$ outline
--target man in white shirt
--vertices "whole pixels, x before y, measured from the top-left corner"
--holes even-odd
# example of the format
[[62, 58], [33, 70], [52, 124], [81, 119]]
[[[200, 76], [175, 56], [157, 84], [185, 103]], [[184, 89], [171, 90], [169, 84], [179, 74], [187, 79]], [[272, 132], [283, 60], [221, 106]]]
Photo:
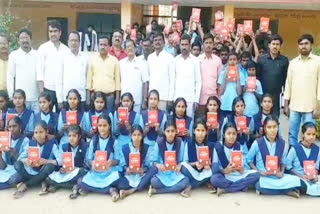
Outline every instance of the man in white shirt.
[[37, 71], [37, 79], [39, 82], [39, 86], [40, 92], [47, 91], [50, 95], [52, 99], [52, 104], [55, 105], [57, 113], [59, 111], [57, 103], [56, 92], [56, 76], [59, 71], [62, 67], [62, 60], [65, 54], [69, 52], [69, 48], [60, 42], [61, 32], [61, 24], [56, 20], [49, 20], [48, 23], [48, 27], [49, 41], [41, 45], [38, 50]]
[[7, 79], [7, 88], [10, 99], [12, 97], [15, 89], [21, 89], [25, 91], [26, 95], [26, 107], [32, 110], [37, 114], [40, 110], [38, 102], [39, 90], [36, 76], [36, 70], [37, 52], [32, 49], [32, 43], [31, 41], [32, 37], [32, 33], [27, 29], [21, 29], [18, 35], [18, 40], [20, 47], [19, 49], [12, 52], [9, 57]]
[[149, 75], [149, 90], [155, 89], [159, 92], [160, 96], [160, 100], [158, 108], [161, 110], [168, 111], [172, 105], [173, 98], [174, 92], [175, 74], [174, 65], [174, 57], [170, 54], [163, 50], [164, 44], [164, 37], [162, 33], [156, 33], [153, 38], [153, 44], [155, 52], [149, 55], [148, 59]]
[[140, 114], [143, 100], [143, 93], [145, 98], [147, 97], [149, 76], [148, 75], [147, 67], [144, 66], [142, 61], [137, 59], [135, 55], [136, 49], [135, 44], [133, 40], [130, 39], [126, 41], [126, 51], [128, 56], [120, 61], [121, 88], [121, 94], [129, 92], [133, 95], [134, 101], [134, 111]]
[[86, 85], [88, 66], [88, 56], [83, 52], [79, 51], [80, 43], [80, 35], [78, 31], [73, 31], [69, 33], [68, 40], [68, 44], [70, 51], [66, 54], [62, 60], [62, 68], [57, 72], [56, 85], [56, 91], [58, 104], [60, 109], [64, 107], [67, 100], [66, 98], [69, 90], [74, 89], [78, 90], [81, 96], [81, 102], [83, 106], [85, 106], [86, 100]]
[[201, 82], [200, 63], [197, 57], [190, 54], [191, 48], [190, 43], [192, 38], [187, 34], [183, 34], [181, 38], [180, 45], [181, 54], [175, 58], [175, 85], [174, 100], [182, 96], [187, 102], [187, 115], [193, 118], [194, 112], [198, 106], [200, 97], [201, 87]]

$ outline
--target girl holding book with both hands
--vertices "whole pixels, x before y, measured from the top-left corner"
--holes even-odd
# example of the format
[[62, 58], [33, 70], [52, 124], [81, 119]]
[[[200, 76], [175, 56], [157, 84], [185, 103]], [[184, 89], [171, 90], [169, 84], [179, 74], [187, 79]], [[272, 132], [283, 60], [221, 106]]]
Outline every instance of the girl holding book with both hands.
[[117, 158], [116, 160], [114, 149], [115, 140], [111, 133], [111, 121], [109, 115], [101, 114], [98, 119], [98, 130], [97, 134], [93, 136], [88, 149], [85, 160], [90, 169], [86, 175], [78, 180], [79, 190], [79, 195], [85, 195], [89, 192], [93, 192], [105, 194], [110, 194], [114, 202], [119, 199], [119, 195], [117, 187], [120, 176], [120, 172], [123, 170], [118, 166], [119, 162]]
[[[206, 124], [208, 128], [208, 141], [213, 142], [217, 142], [220, 138], [220, 129], [222, 126], [224, 119], [224, 118], [220, 111], [221, 102], [220, 101], [216, 96], [210, 96], [207, 101], [206, 107], [207, 109], [206, 120]], [[216, 123], [214, 124], [211, 123]]]
[[[64, 144], [59, 152], [59, 156], [57, 158], [57, 162], [60, 168], [60, 171], [55, 171], [49, 175], [47, 179], [46, 178], [46, 183], [48, 187], [46, 193], [54, 193], [59, 188], [72, 189], [72, 194], [68, 195], [70, 199], [74, 199], [78, 197], [78, 187], [77, 183], [78, 179], [84, 176], [87, 172], [88, 167], [85, 163], [85, 156], [87, 151], [88, 145], [81, 137], [82, 135], [80, 126], [70, 126], [68, 129], [68, 138], [69, 144]], [[69, 158], [71, 160], [65, 160]], [[68, 161], [67, 163], [64, 161]]]

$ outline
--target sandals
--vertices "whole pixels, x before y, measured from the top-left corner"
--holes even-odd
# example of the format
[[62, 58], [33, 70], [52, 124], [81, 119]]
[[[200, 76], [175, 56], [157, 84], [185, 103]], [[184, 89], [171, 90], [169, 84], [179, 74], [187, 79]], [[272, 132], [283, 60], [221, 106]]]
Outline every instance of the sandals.
[[21, 183], [17, 185], [17, 189], [15, 193], [13, 195], [14, 198], [17, 199], [21, 198], [23, 197], [25, 192], [26, 192], [28, 188], [27, 187], [24, 183]]
[[183, 197], [187, 198], [191, 196], [191, 191], [192, 187], [190, 185], [180, 193]]
[[120, 197], [118, 191], [117, 193], [117, 189], [115, 188], [110, 188], [110, 193], [112, 201], [114, 202], [118, 201]]

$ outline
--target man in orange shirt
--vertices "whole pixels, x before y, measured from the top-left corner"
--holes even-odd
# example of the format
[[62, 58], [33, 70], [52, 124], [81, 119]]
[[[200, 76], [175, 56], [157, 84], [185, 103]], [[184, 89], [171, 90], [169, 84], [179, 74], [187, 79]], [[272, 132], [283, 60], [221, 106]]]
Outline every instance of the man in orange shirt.
[[123, 32], [122, 34], [121, 30], [117, 30], [113, 32], [112, 39], [112, 46], [109, 51], [109, 54], [116, 57], [118, 60], [125, 59], [123, 58], [127, 57], [127, 53], [125, 51], [122, 47], [123, 39]]

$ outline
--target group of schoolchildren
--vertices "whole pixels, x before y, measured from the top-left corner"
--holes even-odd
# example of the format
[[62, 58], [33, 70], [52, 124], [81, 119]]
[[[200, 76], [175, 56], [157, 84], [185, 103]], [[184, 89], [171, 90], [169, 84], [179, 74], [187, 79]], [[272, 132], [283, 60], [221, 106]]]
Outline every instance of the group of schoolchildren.
[[[110, 194], [113, 202], [124, 198], [130, 194], [148, 189], [149, 196], [156, 194], [177, 192], [186, 197], [190, 197], [192, 189], [205, 185], [210, 193], [215, 193], [219, 196], [224, 193], [247, 191], [250, 186], [255, 186], [257, 194], [280, 194], [293, 196], [298, 198], [302, 192], [312, 196], [320, 196], [320, 182], [318, 182], [318, 173], [312, 177], [305, 174], [304, 161], [313, 162], [317, 170], [319, 169], [320, 152], [316, 143], [316, 126], [312, 123], [305, 123], [302, 127], [302, 140], [289, 147], [281, 137], [279, 119], [273, 115], [273, 101], [271, 95], [262, 93], [261, 85], [258, 80], [256, 92], [246, 91], [246, 75], [255, 76], [255, 66], [251, 61], [248, 65], [248, 74], [239, 68], [236, 81], [228, 81], [225, 67], [219, 78], [221, 99], [215, 96], [209, 97], [206, 104], [207, 114], [194, 119], [186, 115], [187, 101], [183, 98], [177, 98], [174, 103], [173, 112], [169, 114], [158, 109], [160, 96], [157, 90], [150, 90], [148, 97], [148, 109], [140, 113], [133, 112], [134, 101], [131, 93], [123, 93], [120, 107], [128, 108], [128, 121], [122, 121], [118, 115], [118, 111], [110, 112], [106, 108], [106, 99], [100, 91], [95, 93], [89, 111], [83, 109], [80, 94], [74, 88], [68, 92], [66, 107], [58, 115], [52, 111], [52, 101], [49, 93], [43, 92], [39, 97], [40, 112], [36, 114], [25, 108], [25, 93], [20, 88], [13, 93], [13, 108], [8, 108], [9, 98], [5, 92], [0, 91], [0, 107], [1, 113], [0, 128], [11, 133], [10, 148], [0, 150], [0, 189], [6, 189], [14, 186], [18, 189], [14, 193], [14, 198], [21, 198], [29, 187], [41, 186], [40, 196], [53, 192], [60, 188], [71, 189], [70, 200], [91, 192]], [[66, 152], [72, 153], [74, 168], [70, 171], [63, 166], [62, 154]], [[28, 157], [29, 147], [40, 147], [40, 160], [33, 162]], [[96, 157], [99, 150], [107, 153], [106, 165], [102, 170], [98, 166]], [[139, 153], [140, 168], [133, 169], [130, 165], [130, 156]], [[76, 111], [77, 125], [67, 124], [67, 111]], [[174, 164], [171, 169], [166, 162], [167, 152], [175, 152]], [[275, 171], [270, 170], [266, 163], [270, 156], [277, 158]], [[218, 123], [214, 126], [210, 126], [207, 116], [210, 112], [217, 115]], [[248, 125], [245, 129], [238, 129], [238, 117], [245, 117]], [[205, 164], [201, 159], [200, 151], [208, 147], [209, 159]], [[148, 117], [150, 111], [157, 112], [157, 123], [151, 123]], [[232, 157], [235, 152], [241, 153], [240, 164], [235, 164]], [[228, 65], [237, 65], [237, 56], [230, 54]], [[185, 128], [182, 132], [176, 128], [179, 120], [185, 120]], [[98, 118], [95, 128], [92, 123], [93, 115]], [[15, 114], [15, 117], [8, 118], [8, 114]]]

